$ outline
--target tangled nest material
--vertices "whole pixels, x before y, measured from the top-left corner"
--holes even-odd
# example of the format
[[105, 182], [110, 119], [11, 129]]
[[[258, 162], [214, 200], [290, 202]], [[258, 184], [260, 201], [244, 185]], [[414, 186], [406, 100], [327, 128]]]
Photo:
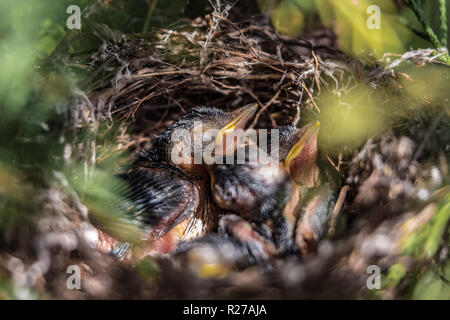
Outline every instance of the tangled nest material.
[[[338, 85], [352, 66], [327, 58], [343, 56], [336, 48], [335, 36], [327, 29], [319, 30], [308, 38], [296, 38], [281, 36], [264, 19], [245, 21], [237, 25], [217, 12], [205, 19], [197, 19], [188, 26], [179, 30], [158, 30], [143, 38], [127, 37], [120, 42], [105, 41], [97, 53], [92, 56], [91, 67], [95, 70], [104, 70], [104, 76], [93, 82], [95, 93], [78, 105], [74, 117], [75, 126], [101, 118], [132, 120], [133, 130], [147, 136], [164, 127], [179, 115], [197, 105], [213, 105], [229, 110], [250, 103], [258, 103], [260, 109], [252, 125], [277, 127], [287, 123], [298, 124], [301, 108], [313, 108], [318, 112], [313, 95], [321, 90], [321, 86], [329, 86], [329, 80]], [[87, 114], [92, 119], [81, 119]]]

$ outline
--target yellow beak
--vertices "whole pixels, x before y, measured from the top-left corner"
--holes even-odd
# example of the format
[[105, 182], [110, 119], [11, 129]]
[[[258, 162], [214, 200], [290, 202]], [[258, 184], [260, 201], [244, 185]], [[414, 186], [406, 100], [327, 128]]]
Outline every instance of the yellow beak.
[[320, 122], [316, 121], [315, 123], [310, 123], [303, 127], [302, 134], [300, 138], [290, 150], [284, 162], [284, 166], [289, 169], [291, 164], [292, 160], [296, 159], [302, 152], [305, 148], [307, 146], [316, 139], [317, 139], [320, 127]]

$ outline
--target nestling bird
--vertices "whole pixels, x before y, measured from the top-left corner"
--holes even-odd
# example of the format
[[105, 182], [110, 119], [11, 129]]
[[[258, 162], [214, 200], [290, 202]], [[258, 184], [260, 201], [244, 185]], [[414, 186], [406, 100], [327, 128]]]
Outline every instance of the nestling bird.
[[253, 104], [250, 104], [230, 112], [225, 112], [220, 109], [213, 107], [197, 107], [193, 109], [185, 115], [170, 125], [165, 132], [155, 138], [151, 149], [139, 155], [139, 159], [146, 160], [151, 162], [166, 163], [178, 167], [188, 173], [193, 173], [197, 174], [202, 173], [207, 175], [206, 164], [201, 157], [203, 152], [212, 146], [216, 146], [218, 141], [223, 142], [223, 148], [226, 148], [226, 141], [229, 141], [239, 129], [243, 129], [256, 110], [257, 106]]
[[[204, 139], [203, 134], [208, 130], [216, 130], [221, 138], [232, 136], [234, 131], [244, 127], [256, 108], [249, 105], [231, 112], [225, 112], [219, 109], [211, 107], [196, 107], [175, 122], [161, 135], [156, 138], [151, 149], [139, 154], [128, 172], [121, 177], [127, 182], [129, 187], [125, 194], [126, 200], [122, 206], [126, 214], [130, 216], [139, 223], [143, 231], [140, 244], [136, 245], [133, 254], [138, 258], [147, 255], [156, 255], [168, 253], [173, 250], [179, 241], [194, 239], [203, 235], [213, 230], [217, 224], [219, 210], [212, 200], [209, 188], [209, 177], [207, 173], [206, 164], [202, 161], [197, 161], [195, 151], [203, 149], [212, 143], [216, 144], [216, 135]], [[128, 251], [132, 244], [114, 241], [112, 253], [120, 258]], [[100, 247], [111, 249], [111, 245], [100, 243]]]
[[176, 263], [188, 268], [192, 273], [204, 278], [226, 276], [232, 269], [242, 269], [257, 264], [263, 266], [277, 254], [277, 250], [270, 237], [266, 234], [265, 236], [255, 230], [255, 226], [237, 215], [231, 214], [226, 214], [221, 217], [217, 232], [207, 234], [203, 237], [187, 242], [181, 242], [172, 255]]
[[[298, 183], [310, 184], [310, 178], [317, 173], [310, 174], [316, 169], [315, 164], [317, 149], [317, 139], [319, 123], [307, 125], [301, 131], [291, 126], [285, 126], [279, 129], [279, 158], [272, 158], [267, 151], [273, 156], [272, 150], [277, 146], [269, 146], [266, 151], [262, 150], [256, 145], [252, 143], [239, 146], [233, 153], [235, 160], [232, 164], [214, 164], [208, 167], [211, 177], [211, 187], [214, 199], [220, 208], [232, 213], [236, 214], [254, 224], [265, 224], [270, 227], [273, 240], [280, 254], [295, 251], [294, 240], [294, 231], [300, 200], [298, 193]], [[239, 154], [244, 155], [243, 164], [236, 161]], [[252, 154], [256, 156], [257, 161], [251, 161]]]
[[[255, 145], [247, 145], [236, 149], [235, 156], [241, 152], [245, 155], [245, 164], [236, 163], [232, 164], [215, 164], [210, 167], [211, 181], [213, 197], [218, 206], [223, 209], [236, 214], [249, 221], [259, 223], [270, 223], [273, 227], [273, 236], [276, 246], [282, 250], [290, 250], [292, 247], [292, 230], [283, 215], [283, 209], [289, 199], [291, 189], [291, 185], [288, 173], [279, 162], [275, 161], [267, 155]], [[258, 160], [255, 162], [249, 161], [249, 156], [258, 153]], [[241, 151], [240, 148], [246, 149]]]
[[[213, 196], [217, 204], [229, 213], [221, 218], [219, 231], [201, 238], [192, 242], [182, 243], [176, 251], [176, 256], [193, 267], [198, 275], [214, 275], [219, 271], [256, 263], [261, 264], [288, 253], [294, 253], [299, 250], [303, 254], [311, 253], [327, 229], [328, 218], [334, 206], [334, 193], [328, 184], [318, 188], [319, 171], [316, 164], [319, 123], [315, 122], [298, 129], [292, 126], [284, 126], [279, 129], [279, 142], [278, 157], [266, 159], [274, 146], [269, 145], [266, 152], [261, 152], [257, 145], [251, 143], [237, 148], [233, 154], [235, 159], [240, 149], [244, 147], [245, 163], [217, 164], [207, 167], [210, 171]], [[258, 162], [249, 162], [250, 152], [259, 152]], [[305, 192], [305, 188], [313, 191]]]

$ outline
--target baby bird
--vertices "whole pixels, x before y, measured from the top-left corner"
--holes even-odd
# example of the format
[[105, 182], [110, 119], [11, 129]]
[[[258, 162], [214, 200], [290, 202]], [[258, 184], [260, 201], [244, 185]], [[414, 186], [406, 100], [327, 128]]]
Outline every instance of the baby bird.
[[[291, 185], [288, 172], [280, 163], [274, 160], [255, 145], [247, 145], [237, 149], [233, 155], [237, 156], [241, 151], [245, 156], [243, 164], [236, 163], [232, 164], [215, 164], [210, 167], [211, 181], [213, 197], [220, 208], [233, 213], [251, 222], [258, 223], [267, 223], [272, 226], [274, 240], [278, 249], [285, 251], [292, 249], [292, 231], [283, 215], [283, 208], [288, 202], [291, 190]], [[250, 161], [251, 153], [259, 155], [257, 161]]]
[[[269, 144], [265, 150], [259, 149], [257, 145], [251, 142], [237, 148], [233, 154], [235, 161], [231, 164], [214, 164], [209, 167], [213, 196], [216, 203], [228, 213], [220, 219], [218, 233], [213, 233], [192, 242], [182, 243], [173, 254], [189, 266], [199, 275], [216, 275], [217, 271], [228, 270], [254, 264], [264, 264], [274, 258], [299, 251], [303, 254], [311, 253], [326, 230], [327, 221], [333, 205], [334, 194], [327, 184], [325, 188], [319, 188], [311, 195], [304, 190], [317, 187], [319, 172], [316, 162], [317, 156], [317, 141], [320, 123], [316, 122], [299, 129], [292, 126], [284, 126], [279, 129], [279, 146]], [[243, 163], [236, 163], [240, 151], [245, 157]], [[257, 162], [250, 161], [252, 152], [258, 152]], [[273, 148], [278, 148], [274, 158]], [[205, 274], [205, 263], [208, 270]]]
[[280, 127], [280, 159], [289, 172], [292, 182], [291, 196], [287, 204], [284, 208], [284, 214], [289, 221], [295, 221], [295, 235], [294, 237], [295, 245], [302, 255], [306, 255], [316, 252], [319, 241], [327, 234], [329, 225], [330, 215], [337, 210], [336, 203], [336, 190], [338, 186], [336, 179], [331, 173], [327, 164], [322, 164], [321, 168], [317, 165], [318, 157], [318, 148], [317, 143], [320, 126], [319, 122], [312, 122], [299, 129], [289, 126]]
[[[210, 172], [213, 197], [219, 207], [235, 214], [251, 222], [260, 224], [264, 223], [270, 227], [275, 244], [280, 253], [295, 252], [294, 239], [294, 232], [296, 216], [300, 201], [298, 193], [298, 183], [310, 183], [311, 177], [317, 173], [309, 173], [316, 169], [315, 164], [317, 149], [317, 139], [319, 123], [306, 125], [301, 131], [289, 125], [279, 129], [279, 146], [269, 144], [267, 150], [270, 154], [251, 143], [240, 147], [233, 153], [236, 159], [239, 154], [244, 155], [242, 163], [236, 161], [232, 164], [214, 164], [209, 167]], [[277, 154], [273, 148], [278, 148], [278, 157], [273, 156]], [[257, 160], [251, 161], [252, 154]]]

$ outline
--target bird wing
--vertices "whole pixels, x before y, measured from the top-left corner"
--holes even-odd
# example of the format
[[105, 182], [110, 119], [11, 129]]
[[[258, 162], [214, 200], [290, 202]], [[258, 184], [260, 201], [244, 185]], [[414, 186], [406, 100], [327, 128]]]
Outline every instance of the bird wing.
[[162, 236], [186, 218], [195, 213], [200, 204], [200, 191], [194, 182], [185, 174], [176, 168], [167, 165], [157, 164], [138, 165], [127, 174], [125, 178], [128, 183], [129, 187], [125, 195], [126, 200], [121, 204], [125, 212], [141, 223], [145, 231], [145, 237], [148, 239], [156, 239]]

